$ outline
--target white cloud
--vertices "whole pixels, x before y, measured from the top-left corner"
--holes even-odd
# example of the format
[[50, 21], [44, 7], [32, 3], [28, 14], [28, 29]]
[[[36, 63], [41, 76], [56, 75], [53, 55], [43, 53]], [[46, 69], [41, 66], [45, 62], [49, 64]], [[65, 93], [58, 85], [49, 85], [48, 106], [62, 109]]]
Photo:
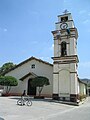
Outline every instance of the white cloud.
[[41, 60], [44, 60], [44, 57], [40, 57]]
[[5, 28], [2, 30], [5, 32], [7, 32], [7, 29]]
[[7, 28], [1, 28], [0, 26], [0, 31], [3, 32], [7, 32]]

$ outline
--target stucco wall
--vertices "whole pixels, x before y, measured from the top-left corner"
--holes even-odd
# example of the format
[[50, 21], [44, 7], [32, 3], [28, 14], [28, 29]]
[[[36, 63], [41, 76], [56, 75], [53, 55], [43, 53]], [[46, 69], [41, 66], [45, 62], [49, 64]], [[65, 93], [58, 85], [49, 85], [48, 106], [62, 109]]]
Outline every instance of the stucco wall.
[[71, 89], [70, 84], [71, 86], [70, 81], [70, 72], [68, 70], [62, 69], [63, 70], [59, 71], [59, 93], [61, 97], [69, 97], [70, 93], [70, 87]]
[[[32, 72], [38, 76], [44, 76], [48, 78], [50, 82], [50, 85], [49, 85], [45, 87], [44, 88], [42, 92], [42, 94], [50, 94], [51, 96], [52, 92], [52, 88], [53, 90], [52, 86], [53, 72], [53, 66], [46, 64], [36, 60], [33, 60], [29, 61], [26, 63], [13, 70], [6, 74], [8, 77], [8, 75], [16, 77], [18, 80], [18, 85], [18, 86], [12, 88], [11, 92], [14, 93], [12, 92], [18, 93], [22, 93], [22, 92], [25, 88], [27, 91], [27, 83], [29, 78], [27, 78], [23, 81], [21, 81], [18, 79], [23, 78], [22, 77], [30, 72]], [[35, 68], [33, 70], [31, 67], [32, 64], [35, 64]]]
[[85, 84], [80, 82], [79, 84], [80, 86], [80, 95], [86, 95], [86, 88]]
[[78, 92], [79, 92], [77, 87], [78, 87], [77, 71], [77, 68], [75, 63], [72, 63], [68, 64], [54, 64], [54, 68], [53, 81], [53, 93], [55, 94], [59, 94], [62, 98], [63, 96], [63, 95], [67, 97], [69, 97], [71, 93], [72, 94], [78, 94]]

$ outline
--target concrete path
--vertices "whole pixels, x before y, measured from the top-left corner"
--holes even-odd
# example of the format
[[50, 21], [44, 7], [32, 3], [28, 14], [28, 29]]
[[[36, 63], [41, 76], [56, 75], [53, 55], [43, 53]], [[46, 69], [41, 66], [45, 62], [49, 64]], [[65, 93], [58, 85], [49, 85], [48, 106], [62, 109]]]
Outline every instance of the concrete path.
[[43, 101], [41, 100], [36, 100], [32, 99], [32, 103], [33, 103], [31, 107], [27, 106], [20, 106], [16, 104], [19, 97], [0, 97], [0, 120], [48, 120], [48, 119], [56, 116], [60, 114], [67, 113], [65, 112], [70, 111], [77, 108], [79, 106], [73, 106], [57, 103], [48, 101], [48, 100]]

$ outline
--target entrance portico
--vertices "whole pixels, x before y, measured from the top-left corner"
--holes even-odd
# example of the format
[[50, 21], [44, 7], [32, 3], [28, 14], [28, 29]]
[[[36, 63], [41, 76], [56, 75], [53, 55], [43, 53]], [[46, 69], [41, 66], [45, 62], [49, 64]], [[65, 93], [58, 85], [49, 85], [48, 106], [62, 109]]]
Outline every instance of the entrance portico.
[[26, 82], [26, 88], [25, 89], [27, 93], [27, 95], [36, 95], [36, 87], [32, 87], [31, 82], [33, 79], [33, 78], [37, 77], [37, 75], [33, 73], [29, 73], [27, 74], [21, 78], [19, 79]]

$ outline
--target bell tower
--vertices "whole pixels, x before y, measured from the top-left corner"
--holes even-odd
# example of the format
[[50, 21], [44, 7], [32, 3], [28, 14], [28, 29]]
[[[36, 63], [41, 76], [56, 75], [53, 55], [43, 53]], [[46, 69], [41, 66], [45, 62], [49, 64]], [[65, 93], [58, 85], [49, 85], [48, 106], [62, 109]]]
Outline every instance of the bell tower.
[[74, 21], [73, 21], [71, 13], [64, 12], [66, 13], [63, 14], [58, 16], [58, 22], [55, 23], [56, 28], [54, 32], [53, 30], [52, 32], [54, 39], [54, 57], [52, 57], [53, 59], [53, 91], [53, 99], [57, 99], [61, 100], [68, 101], [76, 102], [78, 98], [78, 84], [77, 67], [77, 63], [79, 62], [77, 54], [77, 43], [78, 33], [76, 27], [75, 29]]

